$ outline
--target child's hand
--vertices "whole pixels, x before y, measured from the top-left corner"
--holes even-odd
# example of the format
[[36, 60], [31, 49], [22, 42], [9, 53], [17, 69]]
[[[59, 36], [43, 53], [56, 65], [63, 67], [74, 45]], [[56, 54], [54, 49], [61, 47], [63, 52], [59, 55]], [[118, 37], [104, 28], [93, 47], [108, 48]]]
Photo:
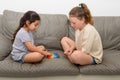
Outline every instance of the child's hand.
[[73, 49], [69, 48], [70, 49], [65, 49], [67, 50], [63, 53], [66, 55], [71, 55], [73, 51]]
[[38, 46], [38, 50], [39, 49], [43, 51], [46, 51], [46, 48], [43, 46]]
[[50, 55], [52, 54], [47, 51], [42, 51], [43, 55], [48, 56], [46, 55]]

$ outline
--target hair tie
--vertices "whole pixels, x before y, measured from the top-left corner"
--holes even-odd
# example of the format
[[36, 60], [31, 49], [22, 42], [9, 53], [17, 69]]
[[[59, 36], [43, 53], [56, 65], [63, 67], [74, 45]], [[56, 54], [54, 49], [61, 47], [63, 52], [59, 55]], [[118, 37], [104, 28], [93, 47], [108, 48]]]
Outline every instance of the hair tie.
[[79, 8], [82, 9], [83, 8], [82, 4], [79, 4]]

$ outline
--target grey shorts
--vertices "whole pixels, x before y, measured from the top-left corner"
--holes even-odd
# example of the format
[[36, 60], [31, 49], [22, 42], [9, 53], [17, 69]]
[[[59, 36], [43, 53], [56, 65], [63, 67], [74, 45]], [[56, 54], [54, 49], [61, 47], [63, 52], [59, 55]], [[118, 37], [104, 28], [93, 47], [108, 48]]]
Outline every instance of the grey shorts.
[[27, 53], [26, 52], [23, 52], [19, 53], [10, 53], [13, 55], [11, 55], [13, 60], [17, 62], [24, 63], [24, 58]]

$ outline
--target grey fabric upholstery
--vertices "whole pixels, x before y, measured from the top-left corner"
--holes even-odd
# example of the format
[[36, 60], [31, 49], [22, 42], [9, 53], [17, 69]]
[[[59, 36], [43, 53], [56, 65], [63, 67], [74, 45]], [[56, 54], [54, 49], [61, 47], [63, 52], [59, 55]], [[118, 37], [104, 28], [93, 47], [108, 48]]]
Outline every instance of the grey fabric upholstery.
[[68, 34], [69, 38], [70, 38], [75, 41], [75, 31], [72, 26], [69, 26], [69, 36]]
[[92, 74], [96, 75], [94, 74], [99, 75], [97, 74], [101, 75], [108, 74], [106, 75], [111, 74], [115, 74], [113, 75], [118, 74], [120, 74], [120, 61], [119, 63], [120, 59], [120, 51], [118, 50], [104, 50], [103, 63], [98, 65], [94, 65], [82, 66], [78, 67], [80, 68], [80, 73], [85, 74], [91, 74], [92, 76]]
[[102, 39], [103, 44], [103, 48], [106, 49], [113, 49], [111, 50], [115, 49], [120, 50], [120, 31], [119, 33], [120, 29], [120, 17], [94, 17], [95, 25], [96, 28], [100, 34]]
[[[56, 14], [57, 15], [47, 14], [39, 14], [41, 18], [41, 23], [38, 28], [34, 33], [35, 39], [35, 44], [38, 45], [43, 45], [48, 49], [52, 51], [50, 52], [57, 52], [60, 54], [60, 58], [58, 59], [45, 59], [41, 62], [36, 64], [30, 64], [24, 63], [26, 64], [21, 64], [12, 60], [10, 56], [9, 53], [11, 49], [12, 44], [10, 44], [13, 36], [13, 34], [17, 28], [19, 24], [19, 21], [23, 13], [6, 10], [5, 10], [3, 14], [3, 17], [2, 22], [4, 27], [2, 27], [3, 33], [2, 31], [3, 36], [1, 38], [0, 36], [1, 44], [5, 45], [4, 46], [0, 46], [0, 55], [4, 55], [1, 57], [0, 58], [3, 61], [0, 61], [0, 75], [11, 76], [28, 76], [33, 75], [31, 76], [49, 75], [70, 75], [79, 74], [79, 68], [75, 65], [69, 62], [69, 61], [65, 56], [63, 53], [62, 48], [60, 44], [60, 40], [64, 37], [69, 35], [68, 30], [69, 32], [69, 28], [68, 19], [66, 15], [62, 15]], [[4, 59], [4, 57], [7, 57], [7, 58]], [[3, 41], [3, 37], [5, 38]], [[9, 55], [8, 58], [7, 55], [8, 55]], [[10, 43], [7, 43], [8, 42]]]
[[[38, 29], [34, 32], [35, 40], [35, 44], [38, 45], [44, 45], [51, 53], [55, 52], [59, 53], [60, 57], [59, 59], [43, 59], [43, 61], [39, 63], [35, 64], [29, 64], [27, 63], [23, 64], [16, 62], [14, 62], [11, 58], [9, 54], [11, 50], [12, 45], [11, 40], [13, 36], [14, 31], [15, 31], [19, 24], [19, 21], [23, 13], [6, 10], [5, 10], [2, 17], [0, 14], [0, 17], [0, 62], [0, 77], [1, 75], [10, 76], [33, 76], [52, 75], [68, 75], [81, 74], [79, 73], [86, 74], [120, 74], [120, 62], [119, 64], [120, 58], [120, 32], [119, 34], [120, 26], [120, 17], [94, 17], [95, 24], [95, 28], [97, 29], [100, 34], [101, 37], [104, 50], [103, 61], [104, 62], [98, 65], [78, 66], [75, 65], [71, 63], [70, 62], [63, 53], [62, 48], [60, 44], [60, 40], [63, 39], [61, 38], [67, 36], [74, 40], [75, 38], [74, 34], [74, 30], [70, 25], [68, 21], [68, 19], [66, 15], [61, 15], [55, 14], [57, 15], [47, 14], [39, 14], [41, 18], [41, 24], [40, 24]], [[1, 33], [2, 31], [2, 35]]]
[[[98, 65], [81, 66], [79, 67], [80, 69], [80, 73], [85, 74], [120, 74], [120, 66], [119, 68], [120, 64], [119, 62], [120, 60], [120, 32], [119, 34], [120, 26], [120, 17], [94, 17], [94, 19], [95, 27], [100, 34], [102, 40], [104, 51], [103, 59], [103, 63]], [[73, 30], [72, 32], [74, 32]]]
[[9, 54], [12, 48], [12, 44], [10, 40], [9, 40], [4, 36], [0, 33], [0, 61], [7, 57]]
[[[41, 23], [38, 28], [34, 34], [35, 35], [35, 39], [36, 45], [43, 45], [49, 49], [62, 49], [61, 44], [60, 46], [60, 41], [62, 37], [67, 36], [68, 36], [68, 29], [69, 25], [68, 24], [68, 20], [67, 16], [63, 15], [58, 15], [60, 14], [55, 15], [54, 13], [54, 15], [46, 14], [40, 14], [41, 19]], [[3, 33], [7, 38], [11, 40], [13, 36], [13, 34], [17, 28], [19, 24], [19, 21], [21, 17], [23, 14], [24, 13], [17, 12], [6, 10], [4, 11], [3, 20]]]
[[[120, 50], [120, 32], [119, 34], [120, 26], [120, 17], [116, 16], [118, 17], [104, 17], [106, 16], [102, 17], [98, 16], [100, 17], [93, 17], [94, 21], [94, 25], [97, 30], [98, 31], [100, 35], [102, 40], [104, 50], [105, 49], [111, 49], [111, 50], [115, 49]], [[72, 37], [74, 37], [73, 34]], [[74, 32], [73, 30], [72, 33]], [[69, 33], [71, 33], [70, 31]]]
[[3, 13], [3, 17], [2, 21], [3, 27], [2, 26], [3, 30], [3, 35], [9, 39], [10, 40], [12, 40], [13, 39], [13, 35], [19, 24], [19, 21], [23, 14], [22, 13], [12, 12], [14, 11], [5, 10]]
[[[120, 17], [116, 16], [118, 17], [107, 17], [103, 16], [105, 17], [93, 17], [95, 25], [94, 23], [94, 25], [97, 30], [100, 34], [102, 41], [104, 50], [105, 49], [116, 49], [120, 50], [120, 32], [119, 34], [120, 26], [120, 22], [119, 24], [120, 20]], [[73, 31], [71, 27], [70, 28], [70, 32], [69, 30], [70, 37], [72, 34], [72, 38], [74, 38], [74, 34], [73, 36], [74, 32], [74, 29]]]
[[120, 26], [120, 17], [94, 17], [95, 27], [100, 34], [101, 37], [104, 50], [103, 56], [103, 60], [102, 64], [96, 65], [81, 66], [79, 67], [80, 69], [80, 73], [87, 74], [120, 74], [120, 66], [119, 68], [120, 64], [119, 62], [120, 60], [120, 32], [119, 34]]
[[41, 44], [45, 46], [46, 48], [51, 49], [62, 49], [61, 45], [60, 44], [61, 39], [65, 36], [68, 36], [68, 29], [69, 25], [68, 24], [68, 20], [67, 16], [63, 15], [50, 15], [40, 14], [41, 19], [41, 23], [38, 29], [35, 34], [36, 45], [41, 45]]
[[2, 26], [2, 15], [0, 13], [0, 33], [2, 33], [2, 28], [1, 30]]
[[66, 57], [67, 56], [64, 56], [62, 51], [54, 50], [50, 51], [51, 53], [53, 52], [57, 52], [60, 56], [60, 58], [58, 59], [49, 59], [45, 58], [42, 62], [35, 64], [30, 64], [26, 63], [22, 64], [17, 62], [14, 62], [10, 57], [10, 56], [5, 59], [5, 60], [0, 62], [0, 75], [4, 75], [15, 76], [34, 76], [49, 75], [72, 75], [79, 74], [79, 70], [74, 64], [70, 63]]

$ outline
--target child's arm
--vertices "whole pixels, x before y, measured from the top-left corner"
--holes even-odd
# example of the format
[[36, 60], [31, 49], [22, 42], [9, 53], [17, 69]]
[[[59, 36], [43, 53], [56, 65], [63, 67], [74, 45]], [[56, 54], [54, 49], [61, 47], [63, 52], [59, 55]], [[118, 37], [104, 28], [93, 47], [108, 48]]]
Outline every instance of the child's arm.
[[28, 41], [29, 42], [25, 42], [25, 44], [29, 51], [34, 52], [38, 52], [44, 55], [48, 55], [50, 54], [46, 51], [42, 50], [42, 47], [41, 49], [34, 45], [32, 45], [32, 43]]

